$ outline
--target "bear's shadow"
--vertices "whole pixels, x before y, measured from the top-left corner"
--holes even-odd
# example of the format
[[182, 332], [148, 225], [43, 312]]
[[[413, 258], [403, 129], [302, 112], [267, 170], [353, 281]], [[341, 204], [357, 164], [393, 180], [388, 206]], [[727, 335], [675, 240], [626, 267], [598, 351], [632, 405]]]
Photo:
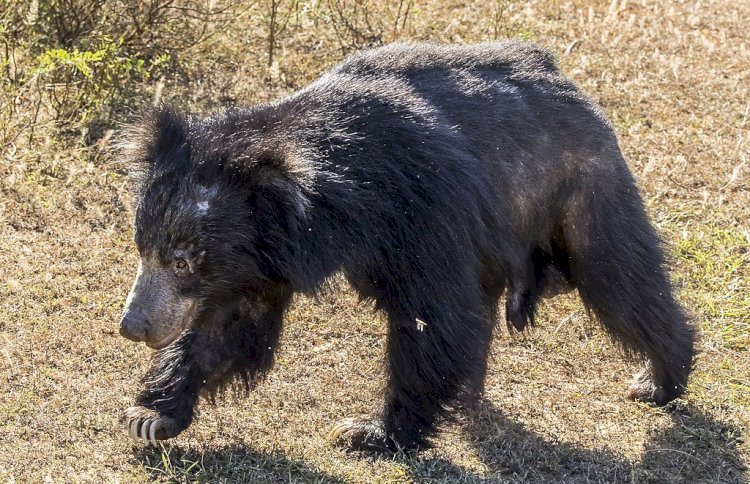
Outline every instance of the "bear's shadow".
[[154, 481], [185, 482], [276, 482], [344, 483], [345, 481], [313, 467], [303, 461], [291, 459], [279, 454], [271, 454], [255, 451], [243, 444], [233, 444], [210, 449], [199, 449], [178, 445], [167, 445], [161, 451], [150, 447], [140, 447], [133, 453], [137, 465], [142, 465]]
[[[467, 433], [486, 471], [479, 474], [439, 457], [429, 457], [427, 453], [399, 454], [385, 458], [362, 453], [362, 458], [376, 459], [387, 458], [406, 470], [409, 477], [418, 482], [651, 482], [703, 482], [748, 483], [748, 475], [737, 448], [744, 438], [741, 429], [718, 421], [685, 403], [674, 403], [664, 410], [670, 414], [673, 424], [658, 435], [653, 435], [637, 461], [632, 461], [608, 451], [599, 451], [580, 448], [570, 444], [552, 442], [526, 429], [522, 425], [507, 418], [489, 401], [483, 400], [472, 410], [463, 412], [463, 431]], [[179, 481], [276, 482], [344, 482], [341, 478], [330, 475], [303, 461], [290, 459], [284, 456], [261, 453], [241, 444], [199, 451], [179, 446], [168, 446], [164, 453], [149, 448], [136, 451], [136, 459], [148, 469], [152, 477]]]
[[[661, 411], [668, 412], [672, 420], [672, 425], [651, 436], [639, 458], [634, 461], [610, 451], [584, 449], [571, 444], [549, 441], [505, 416], [490, 401], [482, 400], [473, 411], [467, 412], [465, 431], [469, 436], [481, 461], [488, 470], [481, 476], [471, 476], [468, 481], [517, 482], [678, 482], [748, 482], [745, 468], [736, 446], [742, 442], [743, 434], [739, 428], [720, 422], [682, 402], [674, 402]], [[441, 468], [446, 480], [467, 480], [465, 471], [438, 459], [432, 459], [419, 466], [426, 469]], [[415, 479], [434, 478], [441, 479], [440, 475], [425, 476], [417, 467], [413, 475]]]

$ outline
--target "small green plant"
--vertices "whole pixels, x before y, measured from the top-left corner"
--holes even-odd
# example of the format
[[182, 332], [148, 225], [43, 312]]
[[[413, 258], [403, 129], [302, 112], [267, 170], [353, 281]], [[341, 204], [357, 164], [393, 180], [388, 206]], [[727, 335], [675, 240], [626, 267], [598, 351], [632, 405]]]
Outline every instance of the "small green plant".
[[32, 142], [42, 124], [52, 126], [55, 136], [90, 133], [91, 125], [105, 127], [122, 118], [122, 114], [143, 101], [149, 91], [143, 87], [150, 78], [178, 71], [180, 54], [209, 38], [230, 20], [239, 3], [234, 0], [203, 2], [188, 0], [151, 0], [147, 2], [132, 2], [119, 0], [0, 0], [0, 71], [5, 77], [0, 87], [0, 143], [2, 147], [15, 146], [20, 138]]
[[121, 98], [129, 93], [130, 86], [146, 80], [166, 66], [170, 59], [170, 54], [163, 53], [147, 60], [135, 54], [130, 54], [123, 48], [123, 38], [113, 39], [108, 36], [102, 36], [98, 43], [90, 50], [66, 49], [59, 48], [47, 50], [37, 57], [36, 75], [40, 76], [47, 86], [49, 103], [58, 120], [76, 120], [82, 122], [87, 122], [97, 115], [104, 106], [115, 98]]

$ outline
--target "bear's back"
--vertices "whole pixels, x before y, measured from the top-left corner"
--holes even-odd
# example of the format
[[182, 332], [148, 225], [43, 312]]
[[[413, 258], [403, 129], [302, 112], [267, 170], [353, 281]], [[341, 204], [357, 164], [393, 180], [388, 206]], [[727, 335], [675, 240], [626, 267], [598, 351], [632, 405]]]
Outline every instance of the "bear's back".
[[396, 43], [366, 50], [351, 55], [333, 69], [330, 74], [345, 74], [358, 76], [377, 77], [392, 75], [407, 77], [426, 71], [443, 70], [490, 69], [503, 72], [508, 75], [519, 74], [529, 74], [558, 73], [554, 55], [549, 51], [535, 44], [514, 40], [507, 40], [467, 45], [449, 45], [429, 43]]

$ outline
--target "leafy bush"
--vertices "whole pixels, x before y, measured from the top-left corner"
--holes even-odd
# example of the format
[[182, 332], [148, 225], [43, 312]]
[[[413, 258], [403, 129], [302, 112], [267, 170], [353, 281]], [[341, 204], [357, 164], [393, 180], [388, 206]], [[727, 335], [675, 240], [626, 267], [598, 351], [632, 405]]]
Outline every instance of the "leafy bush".
[[0, 0], [0, 64], [5, 78], [0, 89], [0, 147], [14, 144], [24, 132], [32, 141], [37, 127], [51, 122], [62, 134], [87, 132], [91, 126], [108, 126], [121, 112], [144, 98], [143, 81], [179, 69], [179, 54], [209, 37], [231, 18], [231, 13], [238, 3], [233, 0], [223, 2], [184, 0], [150, 0], [135, 2], [122, 0]]

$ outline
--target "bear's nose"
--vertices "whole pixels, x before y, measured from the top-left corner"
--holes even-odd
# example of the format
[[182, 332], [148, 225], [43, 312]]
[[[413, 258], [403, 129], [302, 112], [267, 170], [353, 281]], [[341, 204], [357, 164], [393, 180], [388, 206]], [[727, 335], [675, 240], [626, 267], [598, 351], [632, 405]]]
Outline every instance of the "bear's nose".
[[148, 321], [140, 311], [129, 309], [123, 316], [120, 323], [120, 334], [127, 339], [138, 342], [147, 340], [148, 332]]

